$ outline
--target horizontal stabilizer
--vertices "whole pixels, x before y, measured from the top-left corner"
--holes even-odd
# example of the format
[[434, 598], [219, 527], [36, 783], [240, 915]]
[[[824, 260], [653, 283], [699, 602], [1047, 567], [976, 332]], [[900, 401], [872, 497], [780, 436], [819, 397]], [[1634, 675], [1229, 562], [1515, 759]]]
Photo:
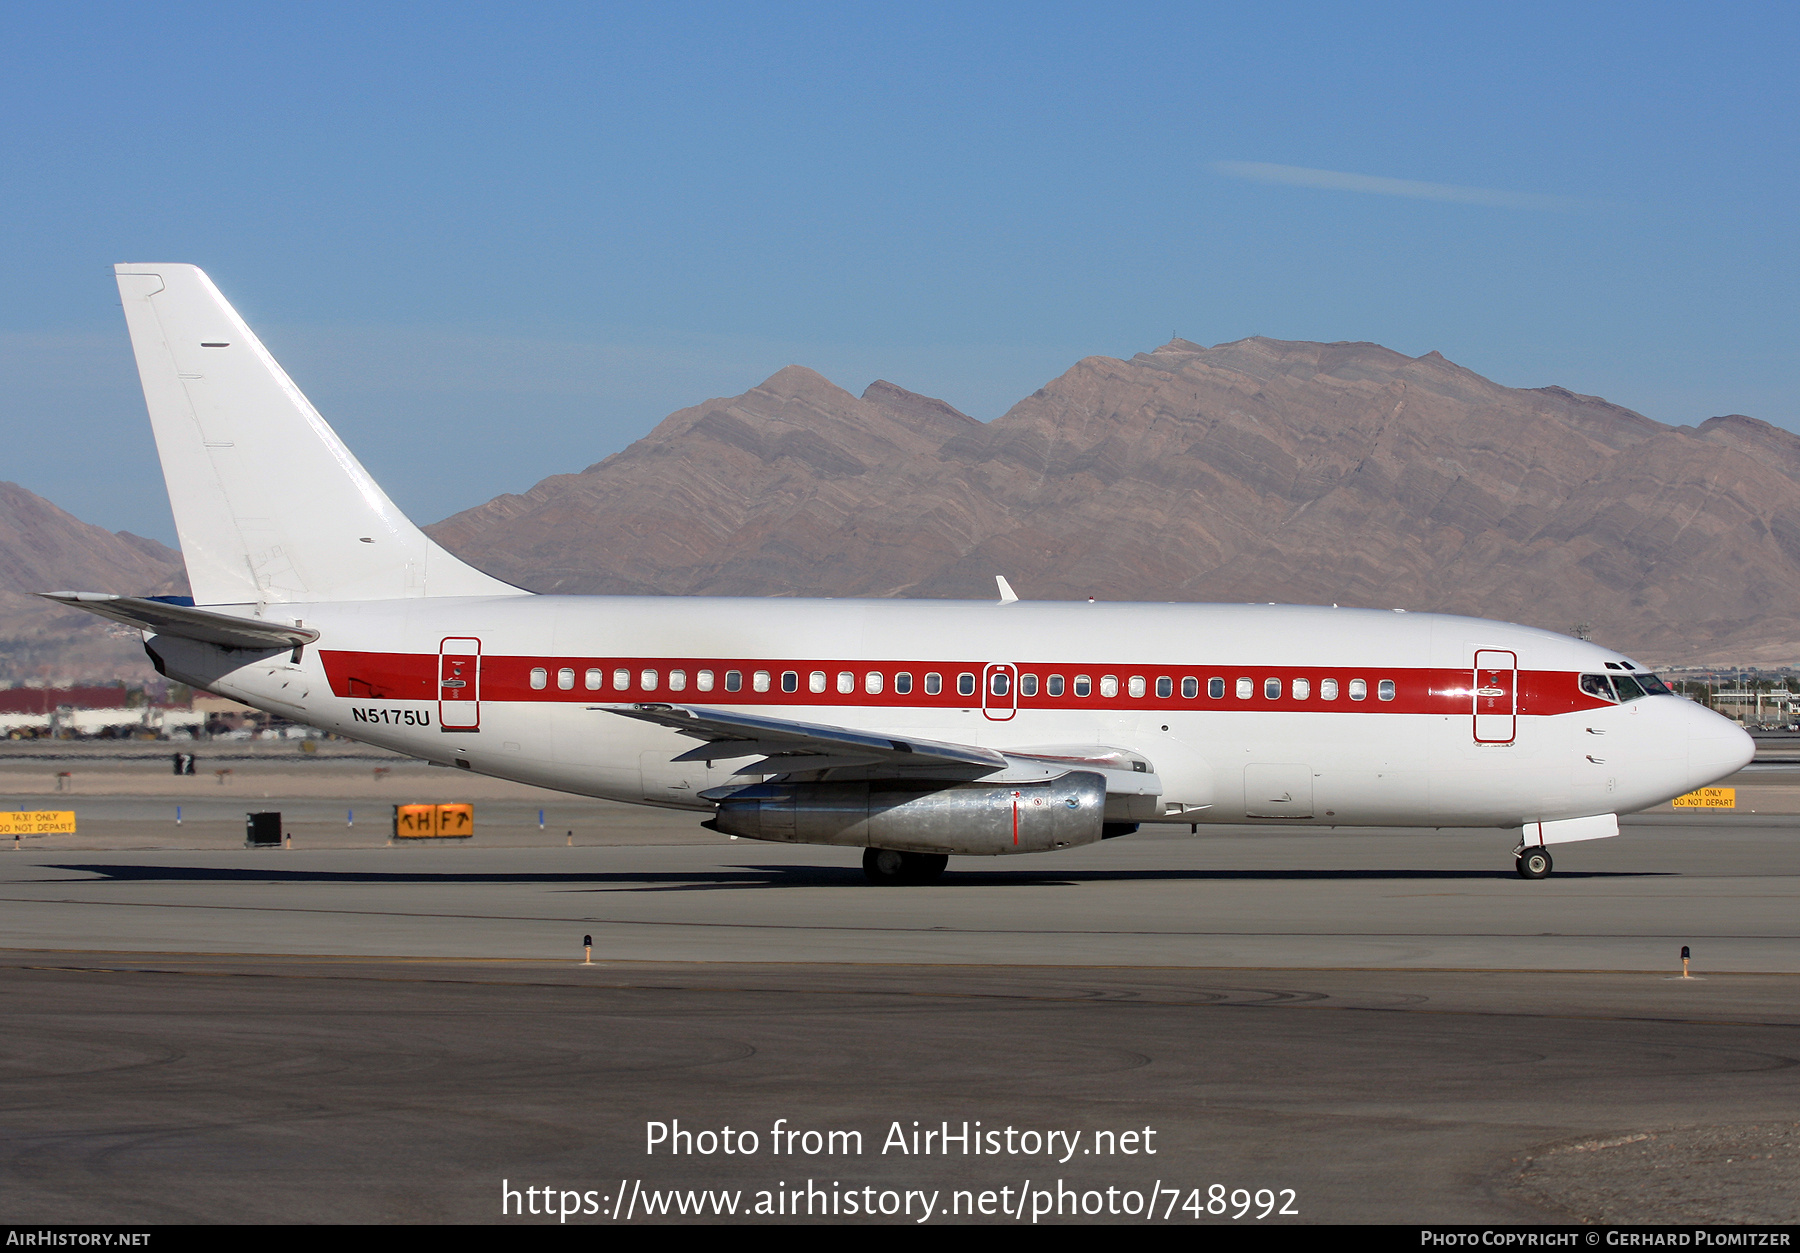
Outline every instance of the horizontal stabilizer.
[[38, 594], [44, 598], [157, 634], [178, 637], [231, 648], [260, 649], [295, 648], [318, 640], [320, 632], [307, 627], [261, 621], [157, 600], [102, 593], [63, 591]]

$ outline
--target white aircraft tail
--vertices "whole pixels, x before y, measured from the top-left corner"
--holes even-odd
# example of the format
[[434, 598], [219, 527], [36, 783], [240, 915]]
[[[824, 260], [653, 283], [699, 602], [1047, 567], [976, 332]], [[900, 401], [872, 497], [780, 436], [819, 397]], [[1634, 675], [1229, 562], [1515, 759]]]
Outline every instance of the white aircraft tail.
[[423, 596], [517, 595], [520, 591], [461, 562], [422, 533], [388, 498], [201, 270], [187, 264], [118, 264], [115, 271], [194, 599], [200, 605], [394, 599]]

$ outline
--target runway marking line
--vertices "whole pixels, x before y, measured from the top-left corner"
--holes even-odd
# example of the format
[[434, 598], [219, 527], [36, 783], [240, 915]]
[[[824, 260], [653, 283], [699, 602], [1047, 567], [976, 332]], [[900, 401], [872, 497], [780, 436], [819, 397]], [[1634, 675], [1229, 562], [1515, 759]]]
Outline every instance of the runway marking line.
[[[1233, 973], [1382, 973], [1405, 974], [1662, 976], [1664, 968], [1456, 967], [1406, 966], [1224, 966], [969, 962], [886, 962], [837, 960], [824, 962], [683, 960], [664, 958], [613, 958], [592, 964], [595, 969], [628, 966], [694, 966], [762, 969], [772, 967], [812, 970], [822, 966], [864, 970], [958, 970], [1167, 971], [1171, 972], [1214, 971]], [[535, 965], [554, 968], [583, 966], [582, 962], [560, 957], [505, 957], [287, 953], [178, 950], [108, 950], [0, 948], [0, 969], [5, 969], [7, 955], [66, 955], [127, 958], [158, 957], [201, 961], [237, 959], [277, 962], [368, 964], [373, 963], [471, 965]], [[1708, 976], [1759, 979], [1789, 979], [1800, 977], [1800, 971], [1710, 970]]]
[[[1228, 993], [1202, 1000], [1165, 1000], [1140, 997], [1107, 998], [1104, 1003], [1125, 1006], [1201, 1009], [1307, 1008], [1340, 1011], [1470, 1018], [1526, 1018], [1553, 1021], [1615, 1022], [1704, 1027], [1800, 1028], [1800, 1022], [1776, 1022], [1754, 1019], [1699, 1019], [1636, 1014], [1571, 1014], [1430, 1008], [1417, 1005], [1379, 1006], [1322, 1003], [1330, 993], [1283, 992], [1265, 989], [1241, 989], [1262, 998], [1251, 1001], [1226, 999]], [[880, 997], [964, 1001], [995, 1001], [1056, 1004], [1100, 1004], [1092, 996], [1051, 996], [1016, 993], [927, 991], [884, 989], [814, 989], [688, 984], [602, 984], [614, 991], [778, 994], [821, 997]], [[317, 981], [342, 980], [347, 976], [269, 971], [151, 970], [139, 968], [91, 968], [56, 966], [11, 966], [16, 969], [55, 973], [110, 973]], [[575, 984], [461, 979], [416, 979], [376, 976], [349, 976], [357, 982], [416, 984], [447, 984], [472, 987], [576, 988]], [[1308, 968], [1311, 973], [1373, 973], [1368, 968]], [[1436, 970], [1416, 973], [1608, 973], [1604, 972], [1511, 972]], [[1226, 968], [1265, 973], [1295, 973], [1290, 969]], [[1082, 972], [1092, 967], [1037, 967]], [[1380, 973], [1415, 973], [1406, 967]], [[912, 967], [872, 966], [876, 969], [908, 969]], [[1112, 967], [1107, 969], [1188, 969]], [[975, 967], [979, 969], [1014, 969], [1010, 967]], [[358, 963], [381, 959], [352, 958]]]
[[[1389, 942], [1444, 939], [1441, 932], [1389, 933], [1342, 932], [1156, 931], [1082, 929], [987, 929], [943, 927], [862, 926], [850, 924], [812, 924], [646, 920], [561, 916], [458, 914], [411, 911], [328, 909], [309, 907], [127, 901], [87, 901], [68, 898], [0, 898], [0, 903], [272, 913], [291, 913], [388, 918], [411, 918], [512, 923], [549, 923], [625, 927], [675, 927], [810, 932], [838, 932], [913, 935], [1097, 937], [1116, 936], [1207, 939], [1326, 938]], [[1457, 932], [1452, 939], [1669, 940], [1683, 938], [1672, 933]], [[1797, 941], [1800, 935], [1705, 933], [1708, 941]]]

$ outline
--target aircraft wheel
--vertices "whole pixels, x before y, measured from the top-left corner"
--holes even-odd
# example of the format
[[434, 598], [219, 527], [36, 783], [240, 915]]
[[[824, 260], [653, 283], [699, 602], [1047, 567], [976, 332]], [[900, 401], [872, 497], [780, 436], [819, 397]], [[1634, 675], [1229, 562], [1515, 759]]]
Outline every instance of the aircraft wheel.
[[934, 882], [942, 873], [947, 865], [947, 855], [916, 854], [885, 849], [868, 848], [863, 855], [863, 869], [870, 882], [879, 885], [920, 884]]
[[1553, 870], [1553, 859], [1544, 847], [1533, 847], [1521, 852], [1516, 859], [1516, 870], [1520, 877], [1533, 880], [1546, 878]]
[[936, 882], [940, 878], [947, 866], [948, 856], [943, 854], [906, 854], [911, 863], [912, 875], [911, 882], [925, 884]]

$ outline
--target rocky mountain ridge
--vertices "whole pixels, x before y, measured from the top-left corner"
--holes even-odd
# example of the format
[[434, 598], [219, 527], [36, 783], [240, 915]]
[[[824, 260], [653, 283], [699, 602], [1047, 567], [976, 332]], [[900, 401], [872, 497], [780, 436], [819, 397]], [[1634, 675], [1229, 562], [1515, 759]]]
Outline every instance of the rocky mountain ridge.
[[[1563, 388], [1507, 389], [1431, 352], [1415, 359], [1371, 343], [1324, 344], [1253, 338], [1208, 348], [1179, 339], [1128, 359], [1089, 356], [988, 424], [883, 380], [855, 396], [803, 366], [788, 366], [751, 391], [677, 411], [633, 445], [577, 473], [557, 475], [426, 528], [447, 547], [502, 578], [542, 592], [665, 594], [989, 597], [1000, 572], [1027, 598], [1333, 603], [1466, 613], [1590, 633], [1653, 664], [1793, 664], [1800, 654], [1800, 437], [1742, 414], [1676, 427]], [[0, 679], [145, 675], [135, 637], [27, 594], [60, 586], [157, 594], [185, 591], [178, 554], [151, 540], [89, 526], [15, 484], [0, 485]]]
[[1800, 437], [1741, 414], [1678, 428], [1566, 388], [1507, 389], [1431, 352], [1414, 359], [1370, 343], [1319, 344], [1254, 338], [1208, 348], [1179, 339], [1127, 360], [1090, 356], [988, 425], [883, 381], [854, 397], [810, 370], [790, 365], [750, 392], [681, 410], [622, 453], [429, 527], [440, 542], [501, 577], [545, 592], [986, 597], [1000, 572], [1028, 597], [1334, 603], [1467, 613], [1566, 629], [1585, 623], [1596, 637], [1665, 664], [1800, 658]]
[[127, 532], [114, 533], [82, 521], [17, 484], [0, 481], [0, 680], [15, 682], [28, 679], [146, 679], [152, 674], [137, 634], [80, 611], [53, 606], [31, 593], [63, 589], [113, 591], [157, 595], [187, 593], [186, 577], [179, 553], [156, 541]]

